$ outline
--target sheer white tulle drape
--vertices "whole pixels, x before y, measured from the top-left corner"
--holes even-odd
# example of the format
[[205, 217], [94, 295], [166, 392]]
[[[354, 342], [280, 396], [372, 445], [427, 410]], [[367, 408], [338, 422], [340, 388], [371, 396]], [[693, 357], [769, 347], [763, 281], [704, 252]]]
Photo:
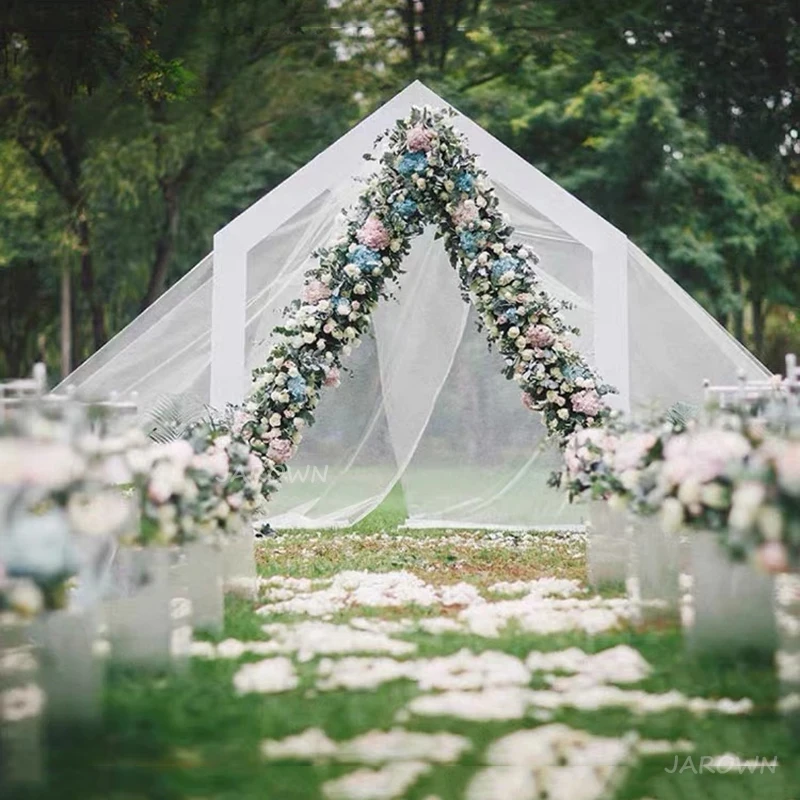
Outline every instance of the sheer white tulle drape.
[[[350, 355], [340, 388], [326, 391], [316, 411], [317, 424], [309, 428], [281, 486], [269, 504], [269, 518], [277, 527], [346, 526], [364, 518], [400, 480], [411, 526], [567, 527], [580, 523], [580, 512], [545, 484], [559, 459], [536, 416], [523, 408], [518, 387], [503, 377], [501, 356], [489, 351], [471, 310], [460, 297], [457, 276], [431, 228], [414, 242], [394, 299], [384, 303], [374, 313], [371, 335]], [[750, 378], [764, 375], [761, 366], [633, 244], [628, 263], [629, 305], [618, 310], [629, 318], [633, 406], [700, 400], [703, 378], [730, 382], [742, 368]], [[162, 396], [189, 393], [208, 403], [213, 259], [210, 255], [68, 379], [84, 396], [137, 392], [144, 413]], [[334, 238], [341, 223], [340, 211], [353, 201], [361, 185], [349, 181], [315, 196], [300, 212], [262, 240], [249, 254], [246, 344], [249, 370], [264, 362], [283, 308], [300, 293], [313, 250]], [[541, 286], [554, 296], [572, 303], [567, 318], [582, 330], [574, 345], [593, 360], [593, 276], [591, 251], [499, 184], [499, 199], [516, 230], [516, 236], [539, 254]]]

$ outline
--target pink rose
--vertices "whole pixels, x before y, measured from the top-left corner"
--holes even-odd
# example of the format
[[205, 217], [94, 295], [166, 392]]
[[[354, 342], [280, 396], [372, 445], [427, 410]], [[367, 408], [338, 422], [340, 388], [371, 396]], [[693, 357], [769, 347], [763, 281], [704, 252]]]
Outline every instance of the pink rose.
[[241, 508], [244, 499], [242, 493], [236, 493], [227, 497], [227, 502], [230, 508], [235, 511]]
[[751, 451], [751, 446], [747, 439], [739, 433], [731, 431], [708, 430], [693, 435], [687, 434], [673, 437], [665, 446], [663, 476], [667, 483], [674, 486], [688, 481], [698, 484], [710, 482], [722, 475], [731, 466], [741, 464]]
[[528, 342], [535, 348], [545, 348], [551, 345], [555, 340], [555, 336], [550, 328], [544, 325], [538, 324], [528, 328], [525, 335]]
[[603, 408], [603, 404], [599, 396], [595, 390], [583, 390], [572, 395], [571, 400], [572, 407], [575, 412], [585, 414], [586, 416], [595, 417]]
[[318, 302], [331, 296], [331, 290], [327, 285], [318, 280], [313, 280], [304, 286], [302, 294], [302, 300], [307, 303], [315, 306]]
[[460, 202], [454, 209], [451, 214], [452, 221], [456, 227], [467, 227], [479, 219], [480, 211], [475, 203], [471, 198]]
[[756, 558], [759, 565], [768, 572], [773, 573], [779, 573], [788, 571], [788, 559], [785, 546], [780, 542], [772, 541], [761, 545], [756, 554]]
[[421, 125], [417, 125], [407, 131], [406, 138], [406, 146], [409, 151], [414, 152], [420, 152], [430, 150], [434, 136], [433, 132]]
[[527, 392], [523, 392], [522, 397], [522, 403], [525, 408], [529, 410], [535, 410], [535, 401], [532, 395]]
[[359, 243], [375, 250], [382, 250], [388, 247], [390, 243], [390, 236], [381, 221], [376, 216], [372, 215], [366, 221], [360, 230], [357, 232], [356, 237]]
[[332, 367], [327, 370], [324, 381], [324, 386], [334, 388], [340, 386], [340, 370], [336, 367]]
[[293, 446], [289, 440], [278, 438], [272, 440], [269, 445], [267, 453], [268, 457], [277, 463], [281, 464], [288, 460], [292, 456]]

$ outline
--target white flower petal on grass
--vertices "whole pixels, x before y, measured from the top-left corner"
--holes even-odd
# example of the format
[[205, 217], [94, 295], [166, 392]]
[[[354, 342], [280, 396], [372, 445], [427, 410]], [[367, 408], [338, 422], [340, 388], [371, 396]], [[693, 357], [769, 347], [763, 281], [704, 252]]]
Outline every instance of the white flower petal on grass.
[[691, 741], [681, 739], [676, 741], [664, 740], [642, 740], [638, 742], [636, 747], [637, 753], [644, 756], [661, 755], [677, 753], [684, 753], [694, 751], [695, 747]]
[[298, 685], [299, 681], [291, 661], [285, 657], [274, 657], [257, 662], [243, 665], [235, 674], [233, 680], [234, 687], [238, 694], [254, 693], [279, 693], [295, 689]]
[[393, 680], [406, 679], [415, 681], [421, 690], [456, 690], [479, 689], [498, 686], [527, 685], [530, 680], [530, 672], [519, 658], [497, 651], [486, 651], [477, 655], [466, 649], [451, 655], [419, 660], [402, 661], [386, 658], [365, 658], [351, 657], [338, 660], [324, 660], [318, 667], [318, 688], [322, 690], [347, 689], [371, 689]]
[[422, 716], [445, 716], [476, 721], [505, 720], [522, 719], [531, 703], [532, 691], [519, 687], [490, 688], [481, 692], [454, 691], [417, 697], [410, 702], [406, 708], [412, 713]]
[[589, 655], [576, 647], [550, 653], [534, 652], [529, 655], [526, 664], [533, 671], [551, 672], [556, 671], [575, 673], [572, 677], [549, 678], [549, 683], [553, 689], [566, 692], [576, 689], [609, 683], [635, 683], [644, 679], [651, 673], [651, 667], [638, 651], [626, 645], [620, 645]]
[[480, 770], [472, 779], [467, 788], [465, 796], [466, 800], [536, 800], [540, 799], [539, 786], [533, 773], [529, 768], [523, 767], [494, 766]]
[[450, 617], [435, 617], [433, 618], [424, 618], [418, 621], [418, 625], [419, 629], [432, 635], [437, 635], [454, 632], [456, 633], [463, 632], [465, 628], [464, 624]]
[[402, 762], [388, 765], [379, 770], [361, 769], [334, 780], [326, 782], [322, 787], [322, 793], [327, 800], [390, 800], [405, 796], [407, 791], [420, 777], [431, 769], [430, 765], [423, 762]]
[[310, 728], [300, 734], [288, 737], [282, 740], [265, 740], [261, 746], [261, 752], [266, 758], [274, 760], [313, 760], [334, 757], [338, 751], [338, 745], [333, 741], [319, 728]]
[[350, 626], [310, 620], [293, 624], [276, 623], [263, 626], [263, 630], [271, 637], [270, 644], [273, 652], [288, 653], [297, 653], [298, 660], [302, 662], [311, 660], [318, 655], [353, 653], [385, 653], [396, 656], [408, 655], [416, 651], [416, 644], [392, 639], [385, 634], [354, 629]]
[[341, 761], [368, 764], [378, 764], [407, 761], [427, 761], [437, 763], [452, 763], [458, 760], [462, 754], [471, 748], [471, 743], [467, 738], [445, 732], [432, 734], [395, 729], [388, 731], [372, 731], [354, 739], [340, 744], [336, 758]]
[[395, 762], [426, 761], [437, 763], [453, 763], [472, 746], [470, 741], [463, 737], [448, 733], [438, 733], [432, 734], [395, 729], [388, 731], [372, 731], [348, 741], [334, 743], [320, 728], [311, 728], [298, 735], [278, 741], [268, 740], [262, 743], [261, 749], [264, 756], [269, 759], [330, 760], [347, 763], [377, 765]]
[[551, 800], [600, 800], [608, 794], [609, 780], [596, 769], [586, 766], [565, 766], [563, 767], [553, 767], [542, 771], [539, 777], [543, 796]]
[[348, 624], [354, 628], [375, 633], [380, 633], [389, 635], [408, 632], [414, 629], [414, 624], [412, 620], [388, 620], [359, 617], [348, 620]]
[[499, 582], [489, 587], [489, 591], [497, 594], [509, 596], [520, 594], [535, 594], [542, 597], [554, 596], [569, 597], [582, 591], [579, 581], [575, 580], [551, 578], [544, 578], [531, 581]]

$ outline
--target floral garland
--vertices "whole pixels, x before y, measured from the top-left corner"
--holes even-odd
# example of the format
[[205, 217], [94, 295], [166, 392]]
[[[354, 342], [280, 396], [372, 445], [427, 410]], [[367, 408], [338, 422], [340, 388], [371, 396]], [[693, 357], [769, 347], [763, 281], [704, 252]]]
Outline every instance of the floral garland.
[[601, 423], [608, 410], [601, 397], [613, 390], [598, 379], [568, 339], [579, 331], [566, 325], [560, 313], [570, 304], [554, 301], [540, 288], [534, 270], [539, 258], [524, 246], [511, 241], [513, 230], [499, 210], [498, 198], [462, 137], [451, 125], [449, 111], [414, 108], [409, 116], [379, 138], [387, 143], [377, 171], [347, 215], [345, 232], [329, 246], [313, 253], [319, 264], [307, 273], [302, 295], [284, 311], [285, 321], [275, 332], [279, 338], [263, 367], [254, 370], [252, 390], [243, 408], [234, 411], [232, 433], [243, 437], [264, 461], [263, 489], [266, 496], [273, 490], [302, 437], [302, 427], [313, 423], [321, 388], [339, 385], [341, 361], [368, 331], [371, 312], [397, 280], [414, 236], [421, 234], [426, 223], [436, 224], [451, 262], [459, 274], [462, 296], [477, 308], [481, 326], [504, 359], [503, 375], [521, 385], [523, 405], [541, 413], [549, 434], [562, 439], [576, 429]]

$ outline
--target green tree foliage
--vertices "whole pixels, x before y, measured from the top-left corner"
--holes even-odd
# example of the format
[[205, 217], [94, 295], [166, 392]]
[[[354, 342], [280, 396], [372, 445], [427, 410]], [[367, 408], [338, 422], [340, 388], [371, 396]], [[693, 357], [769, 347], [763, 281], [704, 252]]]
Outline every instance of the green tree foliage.
[[0, 330], [4, 372], [24, 370], [46, 334], [49, 358], [55, 359], [56, 317], [71, 285], [75, 360], [80, 361], [208, 252], [215, 230], [345, 131], [347, 126], [418, 76], [626, 232], [759, 354], [772, 357], [783, 323], [790, 327], [800, 296], [798, 257], [799, 128], [797, 8], [790, 0], [603, 0], [216, 0], [59, 0], [5, 0], [0, 18], [4, 79], [0, 88], [0, 275], [5, 287]]

